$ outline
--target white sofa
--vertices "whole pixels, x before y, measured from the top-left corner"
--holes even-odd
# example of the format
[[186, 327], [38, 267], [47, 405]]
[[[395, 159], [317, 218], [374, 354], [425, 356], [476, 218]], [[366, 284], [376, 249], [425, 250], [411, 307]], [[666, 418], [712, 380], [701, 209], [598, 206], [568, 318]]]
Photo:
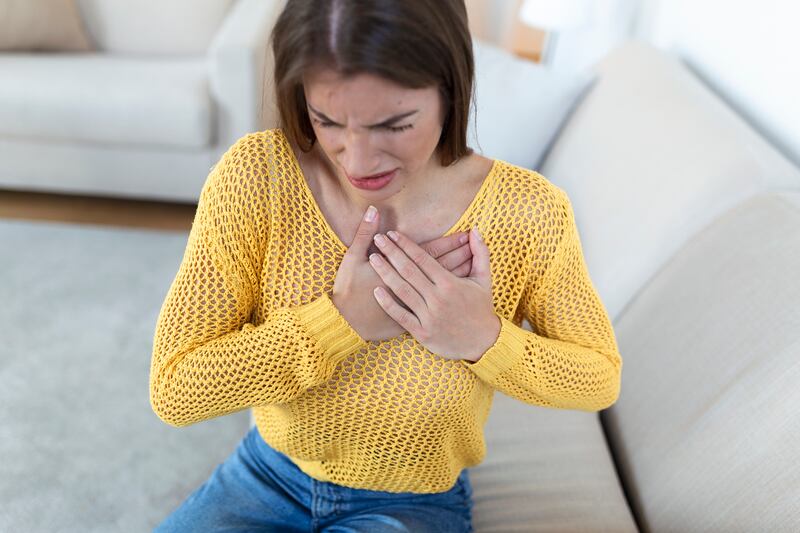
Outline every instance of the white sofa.
[[73, 194], [195, 202], [210, 168], [236, 139], [248, 132], [275, 126], [276, 117], [271, 94], [271, 57], [268, 44], [269, 32], [283, 5], [283, 1], [243, 0], [174, 0], [170, 2], [113, 0], [78, 0], [86, 31], [99, 50], [88, 53], [0, 53], [0, 158], [3, 162], [0, 188]]
[[676, 58], [635, 40], [614, 50], [596, 68], [596, 80], [559, 132], [539, 171], [567, 192], [572, 201], [590, 274], [612, 318], [624, 362], [621, 393], [617, 404], [599, 414], [532, 407], [497, 393], [486, 428], [487, 458], [472, 470], [475, 531], [616, 531], [797, 531], [800, 527], [800, 388], [800, 171], [762, 138]]

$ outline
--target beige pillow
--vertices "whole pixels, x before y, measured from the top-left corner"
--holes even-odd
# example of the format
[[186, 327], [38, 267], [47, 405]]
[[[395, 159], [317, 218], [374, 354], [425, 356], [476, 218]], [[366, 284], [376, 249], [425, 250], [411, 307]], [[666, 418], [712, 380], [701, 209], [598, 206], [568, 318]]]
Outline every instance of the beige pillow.
[[88, 38], [75, 0], [0, 0], [0, 51], [51, 51], [80, 52], [93, 51], [95, 48]]

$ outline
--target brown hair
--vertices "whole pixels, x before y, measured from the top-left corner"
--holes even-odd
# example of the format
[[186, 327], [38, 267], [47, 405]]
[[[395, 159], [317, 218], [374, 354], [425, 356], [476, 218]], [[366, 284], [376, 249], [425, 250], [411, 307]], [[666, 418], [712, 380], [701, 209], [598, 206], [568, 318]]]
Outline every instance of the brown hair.
[[304, 71], [316, 65], [325, 65], [346, 78], [361, 73], [375, 74], [410, 89], [438, 86], [446, 112], [441, 136], [437, 147], [442, 165], [447, 166], [474, 151], [466, 145], [468, 118], [474, 83], [474, 60], [472, 43], [464, 0], [288, 0], [271, 33], [270, 40], [274, 56], [274, 76], [276, 103], [279, 114], [279, 125], [291, 140], [305, 152], [310, 151], [316, 139], [307, 111], [302, 78]]

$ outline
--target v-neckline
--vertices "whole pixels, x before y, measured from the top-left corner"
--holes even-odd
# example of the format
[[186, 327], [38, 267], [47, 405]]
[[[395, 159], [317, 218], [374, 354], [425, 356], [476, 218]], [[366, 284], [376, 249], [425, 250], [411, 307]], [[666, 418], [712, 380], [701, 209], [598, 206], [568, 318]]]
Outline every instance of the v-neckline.
[[[299, 161], [282, 129], [276, 128], [280, 135], [283, 143], [286, 149], [290, 154], [290, 158], [300, 182], [303, 193], [309, 201], [318, 218], [324, 227], [326, 232], [330, 235], [341, 250], [346, 253], [349, 248], [336, 233], [323, 213], [312, 191], [300, 166]], [[483, 196], [485, 191], [491, 183], [500, 166], [501, 162], [499, 159], [493, 159], [490, 170], [484, 178], [482, 183], [477, 192], [471, 200], [467, 207], [456, 221], [445, 233], [438, 238], [445, 237], [453, 234], [458, 227], [477, 206], [478, 202]]]

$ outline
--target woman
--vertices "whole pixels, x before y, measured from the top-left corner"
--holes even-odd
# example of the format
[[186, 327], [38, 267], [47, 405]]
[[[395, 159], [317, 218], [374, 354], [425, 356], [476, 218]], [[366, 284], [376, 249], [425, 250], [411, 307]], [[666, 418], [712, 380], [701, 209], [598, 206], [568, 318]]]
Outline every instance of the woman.
[[[471, 531], [472, 489], [467, 468], [481, 463], [486, 452], [482, 431], [495, 389], [532, 405], [597, 411], [617, 401], [622, 363], [610, 321], [588, 275], [571, 206], [565, 193], [536, 172], [477, 155], [465, 143], [473, 81], [472, 44], [463, 0], [417, 2], [289, 0], [272, 33], [280, 127], [244, 135], [222, 157], [205, 182], [182, 263], [158, 316], [150, 378], [151, 407], [162, 420], [177, 428], [251, 407], [256, 423], [234, 453], [156, 529], [160, 531], [266, 530], [271, 531]], [[536, 333], [519, 327], [525, 317]]]

